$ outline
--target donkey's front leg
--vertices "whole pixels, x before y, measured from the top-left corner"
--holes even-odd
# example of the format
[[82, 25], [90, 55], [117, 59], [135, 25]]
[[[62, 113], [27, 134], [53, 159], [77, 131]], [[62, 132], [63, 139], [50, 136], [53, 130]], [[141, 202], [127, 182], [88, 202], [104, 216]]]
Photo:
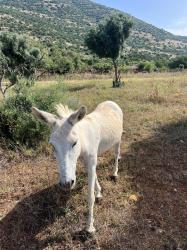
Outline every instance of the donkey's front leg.
[[95, 185], [96, 199], [98, 199], [102, 198], [101, 189], [101, 187], [98, 180], [97, 175], [96, 176]]
[[94, 189], [95, 185], [96, 177], [96, 167], [97, 161], [94, 156], [91, 160], [90, 158], [87, 168], [88, 168], [88, 202], [89, 212], [87, 225], [86, 230], [87, 231], [90, 233], [96, 232], [95, 231], [95, 229], [93, 225], [94, 221], [93, 216], [93, 211], [95, 199]]

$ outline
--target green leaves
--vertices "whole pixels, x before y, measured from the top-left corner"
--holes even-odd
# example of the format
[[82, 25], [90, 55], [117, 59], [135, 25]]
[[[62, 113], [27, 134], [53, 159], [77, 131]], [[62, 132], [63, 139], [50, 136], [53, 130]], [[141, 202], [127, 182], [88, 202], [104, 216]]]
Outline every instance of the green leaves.
[[[24, 78], [29, 82], [33, 82], [34, 75], [35, 73], [35, 69], [39, 66], [41, 58], [41, 54], [39, 49], [37, 48], [33, 48], [29, 46], [26, 40], [26, 38], [10, 33], [1, 33], [0, 36], [0, 54], [1, 58], [0, 69], [0, 80], [1, 92], [2, 92], [4, 96], [7, 90], [7, 89], [19, 83], [19, 79]], [[2, 80], [3, 82], [3, 77], [7, 77], [5, 78], [8, 79], [9, 83], [4, 86], [3, 85]]]
[[96, 29], [92, 29], [87, 36], [85, 40], [85, 43], [90, 50], [94, 53], [101, 58], [108, 58], [112, 59], [113, 64], [115, 71], [115, 79], [113, 82], [113, 86], [116, 87], [121, 86], [120, 73], [118, 70], [118, 59], [120, 58], [120, 54], [122, 51], [125, 39], [127, 39], [129, 35], [131, 27], [132, 27], [132, 22], [123, 15], [119, 14], [112, 17], [111, 17], [102, 23], [100, 23]]
[[179, 57], [174, 59], [169, 63], [169, 67], [172, 69], [178, 68], [181, 69], [186, 69], [187, 67], [187, 56], [183, 56], [185, 57]]
[[85, 43], [90, 50], [101, 58], [110, 58], [114, 60], [118, 58], [121, 51], [123, 47], [124, 42], [128, 37], [132, 26], [132, 22], [124, 16], [120, 14], [121, 15], [116, 15], [110, 18], [99, 24], [97, 28], [90, 31], [85, 40]]

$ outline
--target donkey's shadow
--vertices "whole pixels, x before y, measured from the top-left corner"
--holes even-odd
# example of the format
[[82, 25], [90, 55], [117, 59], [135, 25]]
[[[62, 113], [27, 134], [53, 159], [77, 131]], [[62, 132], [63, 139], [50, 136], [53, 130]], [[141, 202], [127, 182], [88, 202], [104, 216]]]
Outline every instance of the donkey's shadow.
[[50, 187], [40, 191], [25, 198], [21, 201], [1, 220], [0, 225], [0, 233], [1, 237], [0, 244], [0, 249], [39, 249], [40, 242], [36, 239], [36, 235], [49, 225], [53, 223], [57, 218], [65, 215], [66, 207], [67, 202], [70, 196], [69, 194], [64, 194], [61, 189], [56, 184]]

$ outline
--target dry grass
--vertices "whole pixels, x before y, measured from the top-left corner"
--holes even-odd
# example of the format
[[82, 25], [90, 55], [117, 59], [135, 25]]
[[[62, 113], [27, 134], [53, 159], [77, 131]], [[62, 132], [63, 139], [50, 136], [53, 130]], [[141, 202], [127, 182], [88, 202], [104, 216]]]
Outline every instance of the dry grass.
[[[109, 179], [114, 159], [112, 150], [99, 158], [98, 171], [99, 180], [103, 188], [103, 199], [101, 204], [95, 206], [95, 223], [97, 230], [95, 236], [88, 238], [78, 232], [85, 226], [87, 210], [86, 193], [87, 195], [86, 175], [80, 162], [78, 166], [78, 180], [77, 187], [70, 195], [62, 193], [56, 184], [58, 180], [56, 164], [52, 156], [48, 155], [42, 155], [34, 160], [22, 160], [18, 163], [10, 163], [11, 167], [7, 167], [1, 170], [0, 177], [0, 210], [1, 216], [0, 233], [1, 237], [0, 244], [0, 249], [103, 249], [136, 249], [140, 250], [153, 249], [163, 250], [176, 249], [186, 249], [187, 245], [186, 238], [186, 212], [187, 198], [185, 193], [186, 189], [187, 139], [187, 94], [185, 90], [187, 85], [187, 75], [180, 73], [175, 74], [131, 75], [124, 79], [126, 86], [121, 89], [111, 89], [111, 79], [66, 80], [70, 93], [70, 101], [75, 99], [81, 104], [87, 105], [90, 111], [101, 101], [111, 99], [117, 102], [124, 111], [124, 133], [122, 147], [122, 159], [120, 163], [120, 177], [116, 184]], [[35, 88], [46, 88], [46, 83], [39, 83]], [[53, 87], [54, 82], [47, 85]]]

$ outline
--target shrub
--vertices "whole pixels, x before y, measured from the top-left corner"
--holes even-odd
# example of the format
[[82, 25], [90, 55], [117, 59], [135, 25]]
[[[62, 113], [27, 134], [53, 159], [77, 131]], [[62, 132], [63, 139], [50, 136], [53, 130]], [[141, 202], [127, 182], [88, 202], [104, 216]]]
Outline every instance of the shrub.
[[[35, 71], [40, 65], [41, 61], [41, 54], [39, 48], [30, 47], [27, 40], [24, 37], [9, 33], [0, 33], [0, 59], [1, 57], [0, 64], [0, 83], [2, 87], [0, 89], [1, 92], [4, 97], [8, 89], [9, 89], [13, 86], [15, 86], [19, 83], [19, 79], [22, 78], [26, 80], [28, 84], [32, 85], [34, 81]], [[5, 78], [7, 82], [4, 87], [4, 82]]]
[[[59, 98], [58, 93], [65, 90], [63, 86], [59, 85], [51, 89], [47, 89], [38, 90], [27, 96], [21, 95], [13, 96], [6, 99], [4, 105], [0, 105], [0, 139], [4, 138], [8, 142], [8, 146], [12, 149], [25, 147], [28, 148], [35, 148], [39, 146], [41, 142], [46, 141], [49, 135], [49, 130], [48, 126], [42, 123], [35, 119], [31, 113], [31, 107], [35, 106], [42, 110], [50, 112], [54, 112], [54, 107], [57, 102]], [[60, 102], [65, 102], [65, 94], [63, 99]], [[61, 93], [60, 97], [63, 98], [63, 93]]]
[[0, 107], [0, 141], [6, 141], [8, 147], [12, 149], [16, 149], [17, 148], [22, 149], [27, 148], [27, 149], [31, 148], [35, 149], [46, 142], [48, 138], [49, 134], [49, 127], [38, 120], [31, 114], [31, 109], [33, 105], [40, 109], [49, 112], [55, 112], [55, 105], [60, 102], [66, 103], [68, 98], [68, 90], [67, 86], [63, 83], [61, 77], [56, 85], [43, 89], [39, 88], [35, 88], [34, 91], [30, 88], [25, 94], [20, 94], [7, 98], [4, 102]]
[[168, 62], [165, 60], [159, 60], [155, 61], [155, 66], [160, 70], [166, 70], [168, 67]]
[[179, 68], [179, 69], [183, 68], [181, 69], [186, 69], [187, 67], [187, 57], [178, 57], [180, 58], [176, 58], [172, 60], [169, 64], [169, 68], [174, 69]]
[[31, 101], [33, 104], [34, 105], [38, 107], [36, 108], [40, 108], [39, 109], [51, 112], [55, 111], [54, 110], [53, 103], [57, 102], [56, 101], [55, 95], [49, 91], [44, 91], [46, 92], [42, 91], [43, 92], [39, 91], [33, 94], [29, 97]]
[[147, 62], [141, 62], [138, 66], [138, 70], [141, 71], [150, 72], [148, 73], [155, 71], [156, 69], [155, 63], [154, 62], [150, 62], [146, 61]]
[[156, 68], [154, 63], [152, 62], [146, 62], [144, 69], [145, 71], [151, 73], [149, 72], [153, 72]]
[[97, 62], [97, 63], [93, 65], [93, 67], [96, 72], [97, 73], [101, 73], [101, 74], [105, 73], [109, 73], [112, 69], [112, 64], [107, 62]]
[[17, 96], [7, 99], [6, 104], [6, 106], [5, 107], [9, 109], [16, 109], [21, 112], [31, 112], [32, 103], [24, 96], [22, 95], [17, 95]]
[[16, 97], [11, 97], [6, 101], [5, 105], [0, 107], [0, 137], [7, 139], [9, 145], [8, 146], [12, 148], [23, 146], [30, 147], [36, 147], [41, 141], [46, 139], [48, 134], [48, 128], [43, 124], [38, 121], [31, 115], [31, 111], [32, 103], [29, 99], [23, 96], [14, 96]]

